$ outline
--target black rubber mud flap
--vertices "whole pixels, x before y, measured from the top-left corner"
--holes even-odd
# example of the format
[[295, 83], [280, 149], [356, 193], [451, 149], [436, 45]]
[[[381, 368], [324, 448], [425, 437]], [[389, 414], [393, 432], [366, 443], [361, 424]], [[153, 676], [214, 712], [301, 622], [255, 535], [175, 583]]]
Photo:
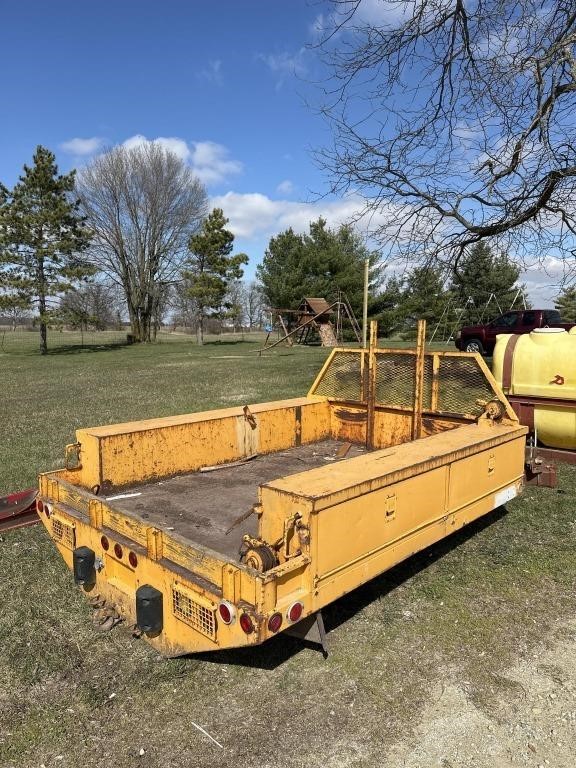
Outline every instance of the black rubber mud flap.
[[163, 596], [161, 592], [155, 588], [149, 585], [143, 585], [136, 590], [136, 624], [143, 632], [149, 635], [157, 635], [162, 631], [163, 625]]
[[95, 552], [86, 546], [82, 546], [73, 550], [73, 573], [76, 584], [83, 585], [89, 585], [94, 584], [96, 580], [95, 561]]

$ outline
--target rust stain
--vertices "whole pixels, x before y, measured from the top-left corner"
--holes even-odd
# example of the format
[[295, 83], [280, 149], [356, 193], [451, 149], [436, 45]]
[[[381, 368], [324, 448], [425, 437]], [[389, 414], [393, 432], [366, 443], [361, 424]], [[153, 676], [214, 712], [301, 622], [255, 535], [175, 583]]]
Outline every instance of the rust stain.
[[341, 408], [336, 410], [335, 411], [335, 416], [343, 421], [352, 422], [356, 423], [365, 422], [367, 418], [366, 412], [356, 411], [351, 411]]
[[302, 406], [295, 406], [295, 445], [299, 447], [302, 443]]

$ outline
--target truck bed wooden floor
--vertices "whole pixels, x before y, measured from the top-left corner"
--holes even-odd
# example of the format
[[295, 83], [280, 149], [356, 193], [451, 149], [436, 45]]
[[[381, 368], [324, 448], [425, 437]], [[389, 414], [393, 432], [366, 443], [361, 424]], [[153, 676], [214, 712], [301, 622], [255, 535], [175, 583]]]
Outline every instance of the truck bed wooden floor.
[[[343, 443], [334, 439], [319, 442], [288, 449], [272, 454], [259, 456], [239, 466], [224, 468], [209, 472], [195, 472], [155, 483], [133, 486], [123, 491], [121, 495], [139, 494], [133, 497], [112, 499], [114, 507], [161, 529], [169, 529], [194, 542], [236, 559], [243, 534], [257, 535], [257, 516], [252, 515], [237, 525], [227, 535], [226, 532], [241, 515], [249, 511], [258, 500], [258, 488], [261, 484], [341, 460], [335, 455]], [[362, 455], [367, 450], [362, 446], [352, 445], [345, 458]]]

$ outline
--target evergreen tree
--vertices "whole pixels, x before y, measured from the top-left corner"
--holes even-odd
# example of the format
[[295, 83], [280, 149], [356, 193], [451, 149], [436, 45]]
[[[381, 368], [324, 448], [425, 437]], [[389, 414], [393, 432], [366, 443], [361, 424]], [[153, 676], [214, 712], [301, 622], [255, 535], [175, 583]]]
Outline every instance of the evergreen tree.
[[226, 308], [226, 295], [230, 281], [239, 280], [243, 274], [242, 265], [248, 264], [248, 257], [243, 253], [232, 256], [234, 235], [224, 227], [228, 222], [223, 213], [222, 209], [216, 208], [206, 217], [199, 232], [189, 239], [189, 249], [191, 254], [186, 261], [183, 276], [187, 284], [186, 292], [189, 298], [194, 301], [197, 313], [197, 332], [198, 344], [203, 344], [204, 319], [208, 316], [221, 314]]
[[384, 289], [369, 305], [369, 314], [377, 318], [379, 335], [386, 337], [391, 335], [403, 328], [405, 318], [403, 310], [404, 289], [403, 280], [398, 277], [391, 277], [386, 282]]
[[413, 337], [418, 319], [423, 319], [427, 321], [427, 337], [429, 338], [440, 319], [445, 309], [449, 294], [444, 287], [444, 279], [440, 269], [432, 267], [416, 267], [406, 278], [399, 313], [404, 320], [404, 324], [408, 327], [407, 337]]
[[45, 148], [38, 146], [33, 158], [33, 167], [24, 166], [24, 173], [11, 192], [3, 189], [3, 201], [0, 207], [0, 286], [3, 290], [4, 302], [13, 301], [20, 302], [20, 306], [34, 305], [39, 313], [40, 353], [47, 354], [47, 329], [52, 301], [94, 272], [82, 256], [89, 243], [89, 233], [78, 211], [79, 202], [72, 200], [75, 172], [59, 176], [54, 154]]
[[516, 284], [521, 270], [512, 263], [507, 255], [503, 253], [499, 256], [494, 255], [489, 245], [485, 243], [478, 243], [471, 248], [461, 260], [457, 272], [454, 276], [450, 287], [456, 307], [466, 309], [461, 318], [462, 324], [471, 324], [479, 321], [491, 296], [495, 297], [493, 316], [496, 312], [499, 305], [503, 310], [511, 308], [515, 298], [523, 292], [523, 287]]
[[290, 227], [271, 239], [262, 262], [257, 268], [257, 276], [262, 284], [263, 291], [271, 307], [280, 308], [296, 308], [303, 297], [303, 285], [306, 278], [306, 252], [303, 235], [296, 234]]
[[566, 323], [576, 323], [576, 285], [564, 289], [564, 290], [555, 300], [555, 308], [559, 310], [561, 315], [562, 321]]
[[257, 268], [257, 275], [262, 284], [264, 293], [271, 307], [297, 309], [303, 297], [324, 297], [330, 302], [337, 300], [339, 291], [346, 295], [355, 314], [360, 317], [362, 311], [365, 258], [370, 261], [370, 294], [375, 291], [380, 282], [380, 270], [376, 265], [379, 255], [368, 250], [360, 237], [350, 226], [342, 225], [336, 230], [330, 229], [323, 218], [310, 222], [308, 234], [295, 234], [291, 228], [271, 239], [262, 263]]

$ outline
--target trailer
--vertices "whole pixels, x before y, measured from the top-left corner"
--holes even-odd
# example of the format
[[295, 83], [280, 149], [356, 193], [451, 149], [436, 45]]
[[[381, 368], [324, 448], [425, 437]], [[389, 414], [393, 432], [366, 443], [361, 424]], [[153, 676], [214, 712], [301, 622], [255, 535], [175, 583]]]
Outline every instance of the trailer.
[[36, 507], [35, 500], [37, 495], [37, 491], [34, 487], [23, 491], [16, 492], [0, 497], [0, 531], [8, 530], [38, 524], [39, 520], [36, 511]]
[[321, 608], [407, 558], [514, 498], [522, 489], [526, 432], [479, 354], [425, 351], [422, 335], [416, 350], [377, 348], [374, 328], [369, 349], [334, 348], [306, 397], [78, 430], [76, 443], [67, 446], [65, 467], [40, 475], [37, 513], [105, 629], [122, 620], [166, 657], [259, 644], [284, 631], [324, 642]]

